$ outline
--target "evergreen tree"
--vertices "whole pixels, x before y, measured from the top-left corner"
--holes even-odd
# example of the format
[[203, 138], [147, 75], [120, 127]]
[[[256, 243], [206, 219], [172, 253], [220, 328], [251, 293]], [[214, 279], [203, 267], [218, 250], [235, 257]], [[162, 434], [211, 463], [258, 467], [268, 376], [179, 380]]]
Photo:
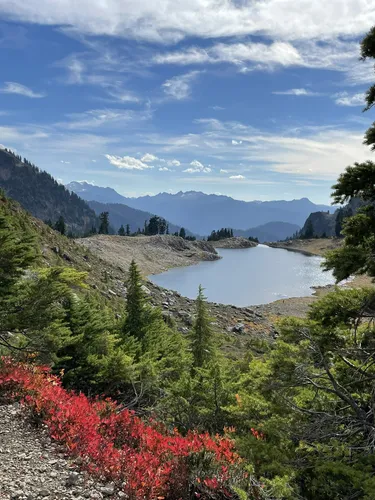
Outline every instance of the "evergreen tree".
[[109, 212], [102, 212], [99, 216], [100, 225], [99, 228], [99, 234], [109, 234]]
[[57, 221], [55, 225], [55, 230], [59, 231], [62, 235], [65, 235], [66, 231], [66, 227], [65, 222], [63, 216], [60, 216]]
[[336, 215], [335, 226], [335, 236], [338, 238], [342, 237], [341, 231], [342, 231], [343, 222], [344, 216], [344, 212], [342, 208], [341, 208], [337, 211]]
[[169, 231], [169, 224], [167, 224], [166, 227], [166, 234], [169, 235], [170, 234]]
[[[341, 233], [345, 237], [344, 245], [340, 248], [329, 253], [325, 261], [326, 269], [332, 269], [337, 281], [347, 278], [352, 274], [365, 273], [375, 276], [375, 262], [373, 257], [375, 252], [375, 212], [374, 208], [375, 196], [375, 163], [371, 161], [360, 163], [355, 162], [353, 166], [348, 166], [333, 187], [333, 202], [343, 204], [355, 198], [360, 199], [364, 204], [355, 215], [345, 219]], [[373, 27], [362, 41], [361, 46], [362, 60], [375, 59], [375, 27]], [[364, 143], [375, 150], [375, 123], [366, 131]], [[366, 110], [372, 109], [375, 103], [375, 85], [371, 85], [366, 94]]]
[[199, 286], [198, 295], [196, 301], [196, 317], [191, 334], [192, 351], [194, 368], [201, 368], [212, 358], [214, 350], [213, 343], [213, 332], [210, 323], [211, 321], [208, 315], [206, 302], [206, 298], [204, 295], [202, 286]]
[[123, 332], [124, 336], [132, 336], [138, 340], [142, 340], [145, 334], [145, 309], [146, 299], [142, 287], [142, 279], [136, 263], [133, 258], [129, 268], [129, 275], [126, 284], [127, 288], [126, 317], [123, 327]]
[[161, 217], [154, 215], [156, 216], [151, 217], [149, 221], [145, 223], [145, 234], [150, 235], [165, 234], [167, 226], [167, 223], [165, 219]]
[[[92, 393], [92, 392], [118, 396], [118, 390], [124, 391], [132, 374], [132, 358], [131, 353], [125, 354], [118, 341], [116, 334], [117, 330], [113, 312], [100, 301], [99, 297], [87, 294], [83, 297], [74, 297], [69, 304], [69, 315], [68, 324], [71, 331], [71, 343], [59, 352], [63, 357], [56, 367], [56, 370], [64, 369], [64, 385], [79, 390]], [[117, 370], [112, 370], [115, 364]]]
[[131, 232], [130, 234], [130, 225], [128, 224], [126, 224], [126, 236], [130, 236]]
[[123, 236], [125, 236], [126, 232], [125, 231], [124, 225], [123, 227], [122, 223], [118, 231], [118, 235]]
[[186, 232], [184, 228], [182, 227], [181, 227], [179, 232], [179, 236], [184, 239], [186, 238]]
[[[35, 239], [30, 233], [26, 232], [21, 233], [12, 226], [10, 218], [2, 215], [0, 211], [0, 296], [7, 296], [10, 292], [11, 286], [15, 284], [17, 280], [21, 277], [25, 270], [31, 266], [36, 260], [38, 256]], [[1, 198], [3, 203], [7, 199]]]
[[304, 238], [306, 239], [310, 239], [314, 237], [314, 229], [313, 224], [310, 217], [306, 223], [306, 226], [304, 234]]
[[222, 228], [218, 230], [213, 230], [209, 236], [208, 235], [207, 241], [218, 241], [222, 239], [226, 239], [234, 237], [233, 236], [233, 229], [227, 228]]

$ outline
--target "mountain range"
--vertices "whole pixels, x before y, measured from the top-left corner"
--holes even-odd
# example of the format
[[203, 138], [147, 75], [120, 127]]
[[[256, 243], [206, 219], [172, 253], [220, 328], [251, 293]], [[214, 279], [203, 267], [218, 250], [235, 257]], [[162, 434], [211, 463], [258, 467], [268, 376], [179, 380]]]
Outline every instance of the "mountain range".
[[[188, 228], [193, 232], [200, 235], [209, 235], [213, 229], [228, 227], [249, 231], [272, 222], [274, 229], [283, 222], [293, 226], [285, 226], [280, 230], [282, 234], [289, 233], [284, 237], [291, 236], [298, 228], [303, 226], [308, 216], [313, 212], [321, 211], [334, 212], [334, 207], [314, 204], [307, 198], [289, 201], [252, 201], [248, 202], [237, 200], [227, 196], [210, 194], [210, 195], [195, 191], [179, 192], [175, 194], [161, 193], [154, 196], [143, 196], [136, 198], [122, 196], [112, 188], [95, 186], [86, 182], [72, 182], [66, 185], [67, 189], [76, 192], [79, 196], [88, 201], [95, 201], [107, 203], [118, 203], [164, 217], [177, 225]], [[272, 230], [273, 240], [278, 239]]]
[[277, 241], [284, 240], [289, 237], [296, 233], [300, 230], [300, 226], [294, 224], [278, 221], [270, 222], [256, 227], [250, 228], [246, 230], [235, 229], [233, 230], [234, 236], [241, 236], [246, 238], [250, 237], [258, 238], [260, 243]]

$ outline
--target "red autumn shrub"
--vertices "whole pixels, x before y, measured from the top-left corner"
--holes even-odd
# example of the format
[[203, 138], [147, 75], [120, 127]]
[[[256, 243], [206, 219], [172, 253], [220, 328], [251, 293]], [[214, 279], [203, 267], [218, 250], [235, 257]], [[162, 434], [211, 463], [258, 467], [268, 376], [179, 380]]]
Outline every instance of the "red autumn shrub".
[[172, 433], [159, 430], [163, 427], [153, 422], [146, 423], [131, 412], [123, 408], [110, 399], [90, 401], [85, 395], [67, 391], [63, 388], [58, 377], [51, 375], [48, 368], [16, 363], [9, 358], [2, 358], [0, 362], [0, 389], [12, 398], [19, 398], [39, 416], [47, 426], [53, 439], [65, 446], [70, 455], [82, 457], [85, 468], [91, 473], [103, 479], [115, 481], [122, 484], [125, 492], [133, 499], [167, 499], [174, 500], [194, 497], [202, 499], [231, 498], [229, 480], [234, 476], [246, 479], [245, 475], [238, 466], [241, 461], [233, 448], [233, 442], [227, 438], [218, 436], [212, 438], [208, 433], [200, 434], [193, 432], [183, 437], [176, 431]]

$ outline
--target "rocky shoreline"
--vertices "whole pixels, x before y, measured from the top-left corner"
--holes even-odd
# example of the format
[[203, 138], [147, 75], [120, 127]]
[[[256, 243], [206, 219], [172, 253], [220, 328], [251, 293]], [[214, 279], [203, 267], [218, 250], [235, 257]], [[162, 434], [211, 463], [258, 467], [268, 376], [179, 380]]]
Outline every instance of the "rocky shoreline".
[[273, 248], [278, 248], [300, 253], [311, 256], [323, 256], [329, 251], [334, 250], [340, 247], [343, 243], [343, 239], [331, 238], [316, 238], [312, 239], [307, 239], [291, 240], [280, 242], [275, 242], [265, 243], [269, 246]]

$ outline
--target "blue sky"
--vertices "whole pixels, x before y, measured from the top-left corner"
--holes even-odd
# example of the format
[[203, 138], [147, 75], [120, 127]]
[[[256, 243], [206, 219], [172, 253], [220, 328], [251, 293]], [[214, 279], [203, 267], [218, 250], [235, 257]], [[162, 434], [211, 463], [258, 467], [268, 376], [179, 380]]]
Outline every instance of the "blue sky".
[[362, 144], [364, 131], [375, 119], [372, 111], [362, 114], [363, 94], [375, 78], [373, 64], [359, 61], [359, 40], [375, 22], [375, 3], [370, 0], [231, 0], [60, 0], [53, 2], [46, 0], [0, 0], [0, 143], [17, 151], [65, 183], [74, 180], [86, 180], [102, 186], [111, 186], [124, 195], [136, 196], [148, 193], [200, 190], [209, 193], [220, 193], [247, 200], [290, 199], [306, 196], [316, 202], [329, 202], [330, 186], [347, 165], [373, 157]]

